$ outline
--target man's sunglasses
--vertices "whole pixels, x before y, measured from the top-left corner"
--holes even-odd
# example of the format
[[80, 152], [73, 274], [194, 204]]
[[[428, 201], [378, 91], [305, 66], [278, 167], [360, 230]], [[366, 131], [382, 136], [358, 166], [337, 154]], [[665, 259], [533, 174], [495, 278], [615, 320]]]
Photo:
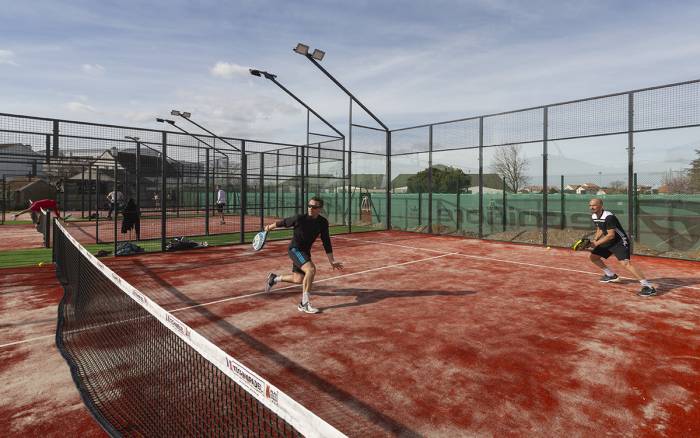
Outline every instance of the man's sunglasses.
[[308, 207], [313, 209], [320, 208], [322, 207], [319, 205], [307, 204], [307, 208]]

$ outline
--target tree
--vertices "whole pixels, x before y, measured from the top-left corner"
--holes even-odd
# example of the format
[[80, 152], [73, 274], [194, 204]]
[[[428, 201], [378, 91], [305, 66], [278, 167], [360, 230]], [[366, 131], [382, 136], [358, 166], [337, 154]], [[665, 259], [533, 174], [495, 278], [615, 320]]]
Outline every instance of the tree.
[[498, 147], [494, 158], [494, 162], [491, 166], [492, 170], [500, 175], [503, 179], [507, 187], [513, 192], [517, 192], [528, 183], [529, 178], [526, 174], [527, 169], [530, 161], [522, 155], [521, 145], [509, 145], [502, 147]]
[[665, 188], [667, 193], [691, 193], [690, 182], [691, 184], [690, 172], [681, 171], [681, 172], [668, 171], [664, 176], [662, 183]]
[[617, 180], [609, 182], [609, 193], [622, 193], [626, 192], [627, 186], [625, 181]]
[[[470, 186], [470, 178], [461, 169], [448, 166], [437, 165], [432, 168], [432, 189], [433, 193], [456, 193]], [[407, 189], [408, 193], [428, 192], [428, 173], [429, 169], [425, 169], [407, 179]]]
[[695, 151], [698, 155], [698, 158], [697, 158], [691, 162], [691, 167], [688, 171], [689, 183], [689, 189], [694, 193], [700, 193], [700, 149], [696, 149]]

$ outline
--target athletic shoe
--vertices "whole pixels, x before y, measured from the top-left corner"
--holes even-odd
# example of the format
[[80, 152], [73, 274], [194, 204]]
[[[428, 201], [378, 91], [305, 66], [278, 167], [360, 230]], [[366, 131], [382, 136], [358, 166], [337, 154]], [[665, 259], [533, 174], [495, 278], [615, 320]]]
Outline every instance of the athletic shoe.
[[613, 274], [612, 276], [605, 274], [600, 278], [600, 282], [606, 283], [613, 282], [619, 282], [619, 277], [617, 274]]
[[277, 276], [273, 273], [269, 273], [266, 283], [265, 292], [270, 292], [271, 289], [274, 284], [274, 281]]
[[300, 303], [298, 306], [298, 311], [313, 314], [317, 313], [320, 311], [318, 309], [311, 306], [310, 302], [308, 302], [305, 304]]
[[646, 297], [651, 296], [656, 296], [657, 292], [655, 288], [651, 286], [643, 286], [639, 293], [637, 294], [640, 296]]

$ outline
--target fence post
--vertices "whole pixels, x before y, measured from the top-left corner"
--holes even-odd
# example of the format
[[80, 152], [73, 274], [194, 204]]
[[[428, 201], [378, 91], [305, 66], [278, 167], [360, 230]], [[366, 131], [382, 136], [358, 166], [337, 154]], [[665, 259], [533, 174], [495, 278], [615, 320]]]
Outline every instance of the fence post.
[[560, 192], [560, 196], [561, 224], [561, 228], [562, 230], [566, 228], [566, 214], [565, 203], [564, 180], [564, 175], [561, 175]]
[[166, 194], [167, 190], [167, 131], [162, 131], [161, 162], [161, 214], [162, 218], [161, 223], [161, 251], [165, 251], [166, 247], [167, 223], [167, 198]]
[[100, 219], [99, 214], [99, 206], [100, 186], [100, 182], [99, 178], [100, 174], [99, 170], [99, 166], [96, 166], [95, 173], [95, 213], [96, 217], [95, 222], [95, 233], [96, 243], [99, 243], [99, 223]]
[[59, 121], [54, 119], [53, 124], [53, 157], [59, 157]]
[[429, 163], [427, 179], [428, 197], [428, 234], [433, 232], [432, 226], [432, 222], [433, 198], [432, 193], [433, 189], [432, 184], [432, 179], [433, 165], [432, 161], [433, 137], [433, 125], [429, 125]]
[[543, 237], [542, 244], [546, 247], [548, 238], [548, 163], [548, 107], [543, 107], [543, 205], [542, 228]]
[[115, 151], [113, 163], [114, 168], [113, 171], [113, 191], [114, 195], [113, 202], [113, 247], [114, 255], [117, 256], [117, 241], [118, 211], [118, 200], [117, 196], [118, 188], [118, 151]]
[[505, 178], [503, 178], [502, 201], [502, 231], [505, 232], [507, 228], [507, 196], [506, 192], [507, 188]]
[[[633, 203], [634, 199], [632, 190], [632, 186], [634, 178], [634, 168], [633, 164], [634, 156], [634, 93], [629, 93], [628, 96], [628, 182], [627, 186], [628, 216], [628, 229], [633, 229], [634, 219], [633, 221], [634, 210]], [[633, 240], [637, 240], [635, 235]]]
[[483, 129], [483, 117], [479, 117], [479, 186], [478, 207], [479, 213], [478, 236], [479, 238], [483, 238], [484, 234], [483, 233], [484, 209], [483, 208], [483, 144], [484, 140]]
[[240, 230], [239, 243], [245, 243], [245, 217], [247, 213], [247, 165], [246, 142], [242, 140], [241, 143], [241, 184], [240, 207], [241, 212], [240, 215]]
[[260, 191], [259, 198], [260, 206], [259, 210], [260, 218], [260, 227], [261, 231], [265, 226], [264, 221], [265, 196], [264, 181], [264, 152], [260, 152], [260, 160], [259, 183]]
[[639, 201], [638, 182], [638, 178], [637, 173], [634, 173], [634, 184], [633, 188], [634, 192], [634, 231], [633, 229], [634, 240], [638, 243], [640, 239], [639, 230], [639, 220], [640, 210]]
[[205, 207], [205, 235], [209, 236], [210, 210], [210, 187], [209, 180], [210, 154], [209, 147], [205, 151]]

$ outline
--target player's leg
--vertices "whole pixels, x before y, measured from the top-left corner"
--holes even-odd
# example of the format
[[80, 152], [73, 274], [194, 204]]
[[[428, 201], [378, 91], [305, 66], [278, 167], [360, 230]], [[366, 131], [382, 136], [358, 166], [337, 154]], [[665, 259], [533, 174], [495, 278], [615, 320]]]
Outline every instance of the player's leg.
[[653, 285], [648, 281], [640, 268], [632, 264], [630, 257], [631, 257], [629, 247], [618, 248], [616, 255], [620, 262], [641, 284], [641, 289], [638, 294], [641, 296], [653, 296], [657, 294], [657, 292]]
[[309, 294], [311, 290], [315, 276], [316, 270], [315, 264], [310, 260], [301, 267], [304, 272], [303, 287], [302, 300], [298, 307], [299, 310], [308, 313], [318, 313], [318, 309], [311, 306]]
[[595, 265], [604, 271], [604, 275], [600, 278], [600, 282], [608, 283], [609, 282], [619, 282], [619, 276], [615, 273], [604, 263], [603, 259], [607, 259], [611, 254], [607, 249], [597, 247], [592, 250], [590, 257], [590, 261]]

